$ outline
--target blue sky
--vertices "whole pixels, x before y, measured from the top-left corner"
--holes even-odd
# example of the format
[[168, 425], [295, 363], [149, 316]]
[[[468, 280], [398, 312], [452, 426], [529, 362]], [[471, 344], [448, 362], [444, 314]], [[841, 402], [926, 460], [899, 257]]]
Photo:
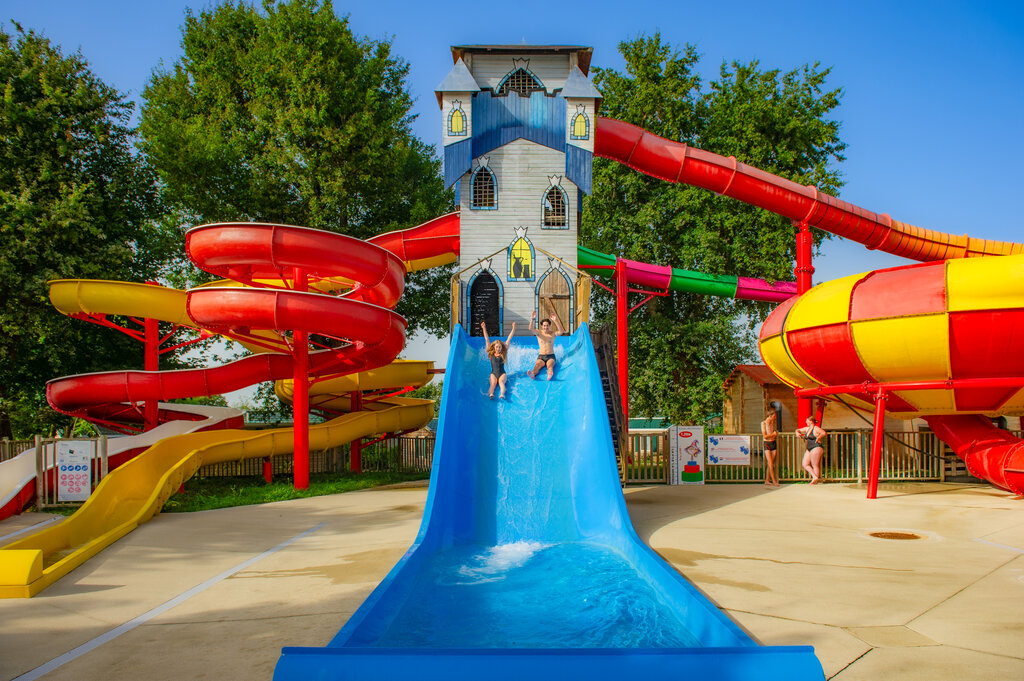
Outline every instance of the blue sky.
[[[657, 31], [672, 45], [695, 44], [703, 57], [701, 67], [705, 80], [716, 77], [721, 62], [759, 60], [763, 67], [789, 70], [814, 61], [833, 68], [829, 83], [845, 92], [836, 116], [842, 123], [841, 138], [849, 145], [840, 168], [846, 184], [839, 195], [846, 201], [922, 227], [992, 239], [1024, 240], [1024, 163], [1024, 2], [887, 1], [775, 2], [736, 0], [729, 2], [551, 2], [435, 3], [386, 0], [351, 2], [337, 1], [335, 11], [349, 15], [353, 30], [359, 35], [392, 41], [394, 52], [410, 64], [409, 86], [416, 99], [416, 134], [434, 144], [440, 137], [439, 115], [432, 91], [451, 67], [449, 45], [475, 43], [580, 44], [594, 46], [594, 65], [622, 68], [616, 46], [622, 40]], [[10, 18], [41, 32], [68, 51], [80, 50], [100, 77], [137, 101], [152, 71], [161, 61], [170, 66], [180, 55], [180, 31], [186, 6], [199, 11], [210, 3], [166, 1], [1, 0], [0, 21], [8, 30]], [[816, 261], [816, 281], [904, 262], [836, 239]]]

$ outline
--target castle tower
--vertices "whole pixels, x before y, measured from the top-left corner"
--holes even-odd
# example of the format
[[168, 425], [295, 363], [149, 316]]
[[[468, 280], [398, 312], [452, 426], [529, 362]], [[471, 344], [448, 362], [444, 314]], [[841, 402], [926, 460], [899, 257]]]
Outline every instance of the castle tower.
[[453, 311], [471, 335], [481, 335], [480, 322], [485, 320], [491, 336], [505, 335], [514, 320], [525, 333], [532, 311], [541, 319], [556, 314], [567, 332], [575, 330], [576, 308], [589, 302], [578, 299], [577, 236], [583, 195], [591, 191], [594, 122], [601, 95], [587, 78], [592, 48], [576, 46], [479, 45], [451, 47], [454, 67], [435, 92], [442, 111], [445, 185], [455, 187], [460, 209], [459, 309]]

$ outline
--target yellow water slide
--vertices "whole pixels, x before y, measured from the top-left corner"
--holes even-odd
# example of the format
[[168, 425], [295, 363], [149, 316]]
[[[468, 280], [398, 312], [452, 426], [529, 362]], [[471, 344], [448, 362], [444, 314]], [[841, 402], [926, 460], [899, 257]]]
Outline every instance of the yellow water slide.
[[[158, 513], [167, 499], [202, 465], [292, 453], [294, 436], [291, 428], [264, 431], [224, 430], [183, 434], [162, 440], [108, 475], [78, 512], [61, 522], [0, 548], [0, 597], [31, 597]], [[66, 315], [121, 315], [143, 317], [195, 327], [186, 310], [187, 292], [159, 286], [107, 281], [63, 280], [51, 283], [51, 299], [56, 308]], [[431, 401], [392, 396], [371, 404], [368, 410], [342, 415], [325, 423], [309, 427], [310, 449], [326, 449], [370, 435], [421, 428], [434, 416]], [[378, 369], [334, 378], [315, 384], [314, 404], [331, 409], [347, 406], [347, 400], [330, 397], [342, 392], [422, 385], [431, 379], [432, 362], [400, 361]], [[139, 382], [174, 379], [201, 380], [213, 385], [220, 381], [250, 383], [261, 379], [277, 354], [251, 340], [281, 345], [281, 337], [273, 332], [249, 332], [245, 346], [258, 354], [231, 364], [249, 363], [243, 371], [219, 368], [173, 372], [124, 372], [119, 390], [131, 390], [132, 376], [139, 375]], [[76, 378], [56, 380], [53, 392], [60, 394], [60, 382]], [[216, 377], [219, 370], [227, 379]]]

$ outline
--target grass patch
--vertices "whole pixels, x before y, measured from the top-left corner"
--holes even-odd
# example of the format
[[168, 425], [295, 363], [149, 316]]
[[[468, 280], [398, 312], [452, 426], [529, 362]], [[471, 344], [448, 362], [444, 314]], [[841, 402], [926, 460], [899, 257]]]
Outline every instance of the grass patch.
[[427, 473], [367, 472], [362, 474], [342, 473], [310, 474], [310, 486], [304, 490], [295, 490], [291, 478], [283, 477], [268, 485], [262, 478], [248, 477], [213, 477], [189, 480], [185, 485], [185, 491], [174, 495], [163, 505], [162, 512], [190, 512], [257, 504], [335, 494], [410, 481], [428, 479]]

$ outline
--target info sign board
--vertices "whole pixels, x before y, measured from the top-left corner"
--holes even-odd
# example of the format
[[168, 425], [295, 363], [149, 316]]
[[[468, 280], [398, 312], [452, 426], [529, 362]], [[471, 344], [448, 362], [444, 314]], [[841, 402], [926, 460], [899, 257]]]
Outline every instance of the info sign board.
[[704, 465], [705, 459], [704, 426], [671, 426], [668, 432], [669, 440], [669, 485], [696, 484], [704, 484]]
[[61, 440], [56, 442], [57, 484], [57, 502], [64, 502], [86, 501], [91, 493], [91, 466], [94, 445], [92, 441]]
[[708, 437], [708, 463], [715, 465], [750, 465], [750, 435], [738, 436], [714, 435]]

